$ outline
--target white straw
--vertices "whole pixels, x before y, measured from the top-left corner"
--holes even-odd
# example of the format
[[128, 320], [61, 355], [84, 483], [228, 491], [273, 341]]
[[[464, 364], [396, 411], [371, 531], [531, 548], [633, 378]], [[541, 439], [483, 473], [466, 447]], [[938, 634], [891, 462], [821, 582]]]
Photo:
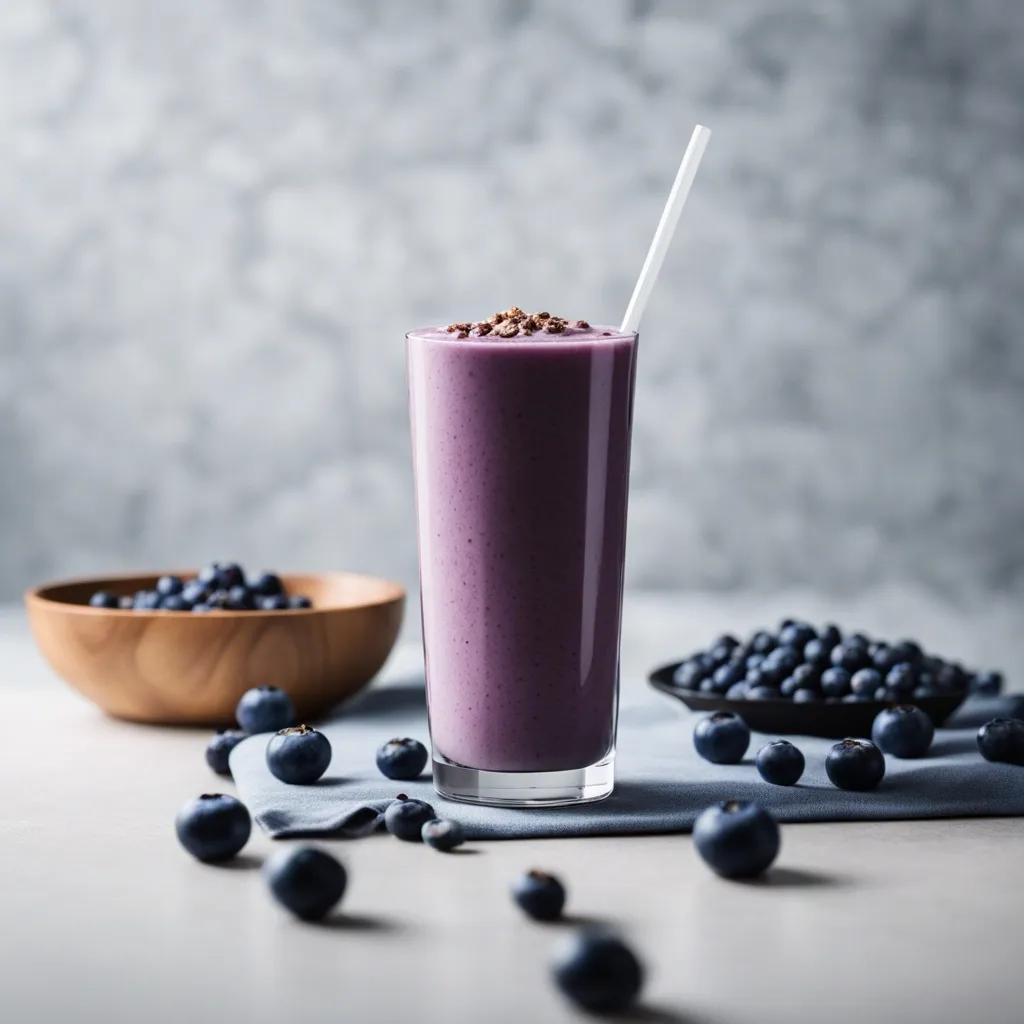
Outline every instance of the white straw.
[[696, 125], [684, 155], [620, 328], [622, 333], [632, 333], [637, 329], [661, 268], [711, 134], [710, 128], [700, 125]]

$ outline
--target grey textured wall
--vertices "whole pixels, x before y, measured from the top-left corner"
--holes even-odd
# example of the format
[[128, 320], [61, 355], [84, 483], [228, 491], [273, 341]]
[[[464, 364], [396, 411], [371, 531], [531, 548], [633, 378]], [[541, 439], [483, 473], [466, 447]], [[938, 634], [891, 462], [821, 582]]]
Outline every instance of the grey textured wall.
[[514, 302], [612, 322], [620, 316], [693, 122], [710, 123], [716, 134], [643, 330], [629, 562], [633, 585], [854, 589], [885, 580], [913, 581], [952, 595], [1021, 588], [1024, 581], [1024, 346], [1024, 7], [1016, 0], [663, 0], [361, 0], [2, 0], [0, 17], [0, 593], [11, 596], [36, 577], [121, 566], [188, 564], [220, 553], [274, 566], [352, 566], [413, 581], [416, 565], [401, 336], [409, 326], [485, 314]]

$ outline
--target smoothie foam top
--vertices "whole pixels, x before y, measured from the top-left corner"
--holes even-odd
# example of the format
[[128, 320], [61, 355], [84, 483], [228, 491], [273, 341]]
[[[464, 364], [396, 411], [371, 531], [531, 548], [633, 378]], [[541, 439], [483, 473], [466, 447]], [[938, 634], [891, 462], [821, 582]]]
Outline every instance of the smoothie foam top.
[[450, 340], [462, 340], [506, 342], [550, 342], [564, 340], [580, 341], [607, 338], [626, 338], [617, 328], [590, 324], [584, 320], [572, 320], [543, 311], [528, 314], [515, 305], [481, 321], [466, 321], [414, 331], [415, 335]]

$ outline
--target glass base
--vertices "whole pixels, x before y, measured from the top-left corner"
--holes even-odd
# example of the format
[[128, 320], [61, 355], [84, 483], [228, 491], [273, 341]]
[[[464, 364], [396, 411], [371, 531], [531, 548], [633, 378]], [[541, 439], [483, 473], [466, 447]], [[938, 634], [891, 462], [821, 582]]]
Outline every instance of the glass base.
[[461, 802], [504, 807], [554, 807], [599, 801], [609, 796], [614, 789], [614, 751], [593, 765], [578, 769], [544, 772], [502, 772], [468, 768], [449, 761], [435, 751], [432, 758], [433, 782], [438, 793], [448, 799]]

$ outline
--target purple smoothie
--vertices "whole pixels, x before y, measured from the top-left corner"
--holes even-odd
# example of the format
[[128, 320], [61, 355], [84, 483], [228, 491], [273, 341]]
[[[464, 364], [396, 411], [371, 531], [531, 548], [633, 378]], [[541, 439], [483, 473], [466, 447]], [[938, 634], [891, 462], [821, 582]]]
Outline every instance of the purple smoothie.
[[435, 752], [458, 764], [487, 771], [536, 772], [579, 769], [601, 761], [614, 747], [631, 426], [637, 338], [608, 327], [586, 327], [555, 336], [459, 338], [441, 328], [414, 331], [408, 335], [408, 361], [418, 514], [422, 608], [431, 737]]

